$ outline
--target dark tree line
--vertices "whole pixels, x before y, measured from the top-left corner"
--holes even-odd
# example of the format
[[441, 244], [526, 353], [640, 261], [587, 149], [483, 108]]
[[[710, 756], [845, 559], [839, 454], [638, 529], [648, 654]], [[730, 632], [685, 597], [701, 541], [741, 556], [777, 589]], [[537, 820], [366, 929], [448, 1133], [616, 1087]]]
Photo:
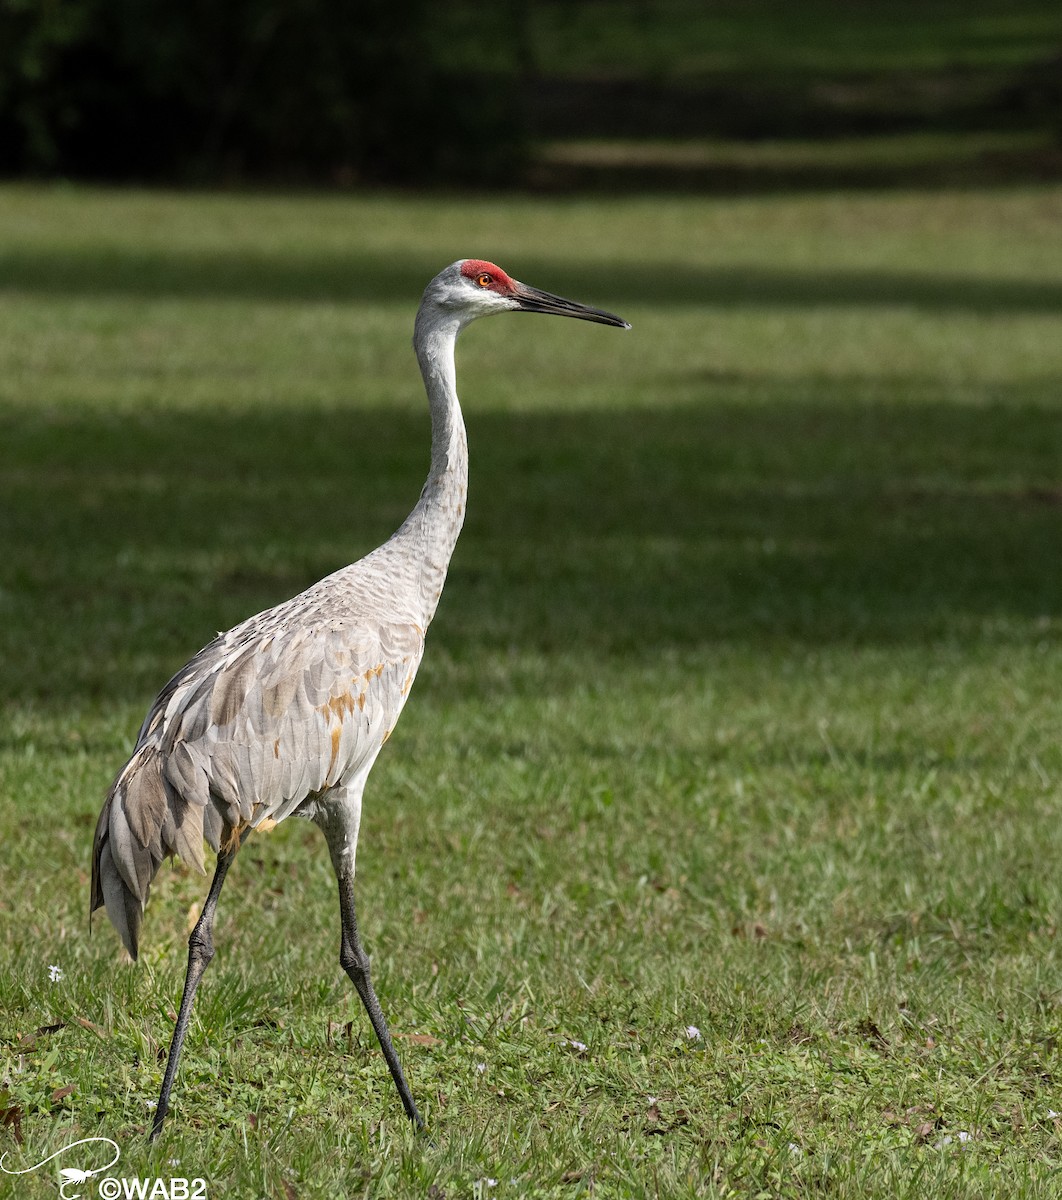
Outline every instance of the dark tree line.
[[519, 168], [526, 148], [515, 76], [511, 70], [454, 71], [430, 35], [430, 4], [439, 0], [0, 0], [0, 173], [107, 179], [215, 181], [228, 179], [425, 181], [474, 179], [479, 184]]

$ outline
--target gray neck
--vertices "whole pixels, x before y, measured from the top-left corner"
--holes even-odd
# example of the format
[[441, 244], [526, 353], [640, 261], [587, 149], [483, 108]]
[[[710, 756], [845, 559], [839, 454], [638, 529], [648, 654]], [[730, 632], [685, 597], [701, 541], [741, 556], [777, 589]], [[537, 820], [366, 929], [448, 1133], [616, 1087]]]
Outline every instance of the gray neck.
[[454, 349], [461, 321], [433, 306], [422, 305], [416, 319], [414, 345], [428, 397], [431, 420], [431, 465], [420, 499], [391, 542], [399, 542], [405, 562], [412, 571], [411, 585], [418, 600], [424, 627], [433, 619], [446, 576], [448, 565], [463, 523], [467, 488], [468, 456], [465, 428], [456, 390]]

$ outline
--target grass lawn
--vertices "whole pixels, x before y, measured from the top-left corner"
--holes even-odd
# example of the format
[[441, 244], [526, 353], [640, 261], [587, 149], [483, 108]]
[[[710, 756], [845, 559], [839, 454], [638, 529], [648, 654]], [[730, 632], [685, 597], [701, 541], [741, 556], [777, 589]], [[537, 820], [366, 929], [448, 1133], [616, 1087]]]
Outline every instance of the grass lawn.
[[[1062, 1161], [1062, 582], [1062, 188], [777, 197], [737, 200], [202, 196], [24, 188], [0, 189], [0, 1134], [7, 1166], [30, 1165], [77, 1138], [104, 1134], [121, 1144], [120, 1176], [206, 1177], [211, 1197], [303, 1197], [1059, 1196]], [[156, 1148], [145, 1143], [204, 879], [177, 867], [159, 872], [135, 968], [105, 920], [87, 932], [88, 851], [101, 799], [158, 687], [214, 632], [293, 593], [385, 539], [415, 500], [427, 466], [429, 422], [408, 339], [419, 291], [436, 269], [467, 254], [493, 258], [527, 282], [623, 313], [633, 331], [520, 318], [479, 323], [463, 336], [458, 367], [472, 457], [468, 519], [410, 706], [369, 782], [359, 858], [360, 914], [380, 994], [433, 1143], [412, 1136], [355, 993], [339, 966], [335, 883], [319, 831], [295, 819], [247, 844], [230, 874], [166, 1133]], [[56, 1168], [98, 1165], [78, 1151], [30, 1176], [0, 1180], [0, 1196], [54, 1197]]]

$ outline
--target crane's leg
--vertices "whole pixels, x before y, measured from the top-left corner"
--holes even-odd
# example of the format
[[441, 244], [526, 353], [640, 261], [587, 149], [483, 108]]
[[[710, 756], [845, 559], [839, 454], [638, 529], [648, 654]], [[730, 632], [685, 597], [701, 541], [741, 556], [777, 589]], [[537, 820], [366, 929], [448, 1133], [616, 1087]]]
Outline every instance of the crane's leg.
[[169, 1100], [198, 985], [214, 954], [212, 928], [218, 900], [227, 872], [235, 857], [236, 849], [219, 852], [216, 870], [201, 914], [189, 937], [188, 963], [182, 999], [172, 1040], [160, 1095], [154, 1116], [150, 1140], [157, 1140], [169, 1108]]
[[369, 957], [361, 942], [357, 922], [354, 894], [354, 872], [352, 865], [337, 872], [342, 926], [340, 957], [341, 964], [353, 983], [366, 1009], [407, 1115], [419, 1131], [425, 1128], [407, 1083], [371, 980]]

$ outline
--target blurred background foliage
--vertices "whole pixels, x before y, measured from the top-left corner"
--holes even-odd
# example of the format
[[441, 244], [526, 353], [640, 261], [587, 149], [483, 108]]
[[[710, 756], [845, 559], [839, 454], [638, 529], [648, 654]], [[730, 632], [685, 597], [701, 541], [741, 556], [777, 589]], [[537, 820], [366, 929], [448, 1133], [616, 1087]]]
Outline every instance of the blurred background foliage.
[[664, 184], [717, 188], [867, 183], [1062, 177], [1062, 6], [1055, 0], [617, 0], [200, 0], [0, 0], [0, 170], [4, 175], [197, 183], [438, 183], [553, 187]]

